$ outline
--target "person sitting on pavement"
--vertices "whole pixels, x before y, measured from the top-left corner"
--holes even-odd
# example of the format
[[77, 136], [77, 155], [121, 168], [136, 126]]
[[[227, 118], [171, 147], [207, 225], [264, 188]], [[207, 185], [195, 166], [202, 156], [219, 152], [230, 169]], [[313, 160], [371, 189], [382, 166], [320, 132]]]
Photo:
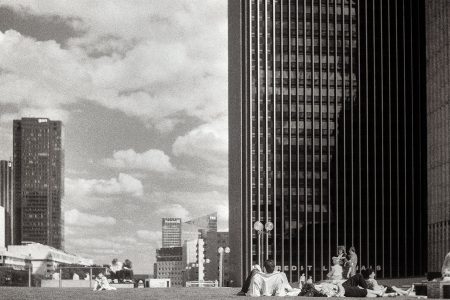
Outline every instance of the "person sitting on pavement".
[[102, 274], [104, 273], [99, 273], [96, 278], [94, 282], [94, 287], [93, 291], [108, 290], [116, 290], [116, 288], [111, 286], [110, 285], [107, 278]]
[[241, 291], [236, 295], [241, 296], [245, 296], [249, 289], [251, 281], [253, 277], [256, 273], [258, 273], [263, 272], [258, 264], [254, 264], [256, 265], [253, 265], [251, 271], [249, 275], [244, 282]]
[[125, 281], [133, 283], [133, 276], [132, 263], [129, 259], [125, 259], [124, 263], [123, 264], [123, 268], [122, 272], [124, 280]]
[[109, 268], [110, 276], [111, 280], [112, 280], [115, 282], [122, 281], [123, 279], [123, 266], [122, 262], [119, 262], [117, 258], [114, 258]]
[[340, 263], [341, 261], [342, 260], [338, 257], [333, 257], [332, 259], [333, 265], [331, 268], [330, 272], [327, 275], [328, 280], [332, 281], [339, 280], [343, 280], [343, 269]]
[[264, 265], [265, 273], [257, 271], [251, 273], [250, 284], [246, 293], [247, 296], [251, 296], [255, 297], [262, 296], [296, 296], [299, 294], [300, 290], [291, 287], [286, 276], [285, 272], [280, 272], [275, 270], [275, 263], [271, 260], [265, 260]]
[[376, 291], [386, 290], [384, 296], [410, 295], [412, 291], [412, 288], [410, 288], [406, 291], [394, 286], [391, 287], [387, 286], [380, 285], [375, 278], [376, 275], [374, 270], [371, 268], [367, 268], [369, 269], [362, 270], [361, 273], [366, 281], [368, 286], [368, 289]]
[[372, 297], [383, 296], [386, 290], [386, 288], [379, 290], [373, 290], [369, 289], [366, 281], [360, 273], [358, 273], [351, 277], [341, 284], [344, 289], [344, 297]]

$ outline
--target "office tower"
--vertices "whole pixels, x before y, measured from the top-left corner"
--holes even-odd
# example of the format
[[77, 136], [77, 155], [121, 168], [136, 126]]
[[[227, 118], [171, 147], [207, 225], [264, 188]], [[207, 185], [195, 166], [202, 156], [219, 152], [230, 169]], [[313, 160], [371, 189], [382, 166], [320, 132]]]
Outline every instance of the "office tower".
[[[297, 281], [302, 272], [317, 280], [324, 279], [339, 245], [355, 246], [359, 257], [359, 267], [375, 267], [378, 277], [401, 277], [424, 274], [426, 262], [426, 214], [425, 89], [424, 6], [420, 0], [231, 0], [229, 4], [229, 156], [230, 237], [232, 280], [240, 284], [252, 265], [270, 257], [291, 281]], [[251, 228], [256, 220], [274, 223], [274, 229], [267, 234], [259, 235]]]
[[11, 161], [1, 160], [0, 163], [0, 204], [5, 210], [5, 241], [6, 245], [10, 245], [14, 243], [13, 238], [14, 227], [13, 210], [13, 180], [12, 163]]
[[427, 48], [427, 108], [428, 178], [428, 272], [440, 272], [444, 257], [450, 250], [450, 237], [449, 233], [450, 227], [450, 143], [450, 105], [449, 101], [450, 93], [450, 39], [448, 33], [450, 26], [450, 2], [443, 0], [427, 0], [426, 5], [426, 26]]
[[181, 247], [181, 219], [179, 218], [162, 218], [162, 248], [179, 247]]
[[13, 159], [14, 179], [14, 244], [20, 244], [24, 242], [36, 242], [59, 249], [63, 249], [63, 228], [64, 224], [61, 208], [61, 204], [64, 193], [64, 155], [62, 139], [62, 121], [52, 121], [46, 118], [23, 118], [19, 120], [14, 120], [13, 127]]

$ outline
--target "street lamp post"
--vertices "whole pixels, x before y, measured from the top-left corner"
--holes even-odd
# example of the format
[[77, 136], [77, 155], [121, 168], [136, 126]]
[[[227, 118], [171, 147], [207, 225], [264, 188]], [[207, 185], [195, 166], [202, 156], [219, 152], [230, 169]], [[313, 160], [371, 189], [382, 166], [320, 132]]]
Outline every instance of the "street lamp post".
[[[258, 249], [260, 253], [259, 258], [259, 265], [262, 266], [264, 259], [264, 242], [262, 238], [260, 237], [265, 235], [268, 236], [273, 229], [274, 227], [273, 223], [269, 221], [265, 225], [261, 222], [260, 221], [256, 221], [253, 226], [254, 230], [257, 231], [258, 235]], [[265, 255], [268, 256], [268, 250]], [[266, 259], [268, 258], [267, 256]]]
[[223, 256], [225, 252], [227, 254], [230, 253], [230, 248], [228, 247], [222, 248], [224, 247], [220, 247], [218, 248], [219, 258], [219, 287], [223, 287]]

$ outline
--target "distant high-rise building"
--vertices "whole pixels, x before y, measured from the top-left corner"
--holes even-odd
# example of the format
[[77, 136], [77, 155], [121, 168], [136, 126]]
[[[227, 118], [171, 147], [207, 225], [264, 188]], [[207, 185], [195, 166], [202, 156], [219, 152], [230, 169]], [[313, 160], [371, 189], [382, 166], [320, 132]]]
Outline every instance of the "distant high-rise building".
[[[240, 285], [253, 264], [270, 257], [291, 281], [297, 281], [302, 272], [317, 280], [324, 279], [339, 245], [356, 246], [360, 267], [374, 267], [379, 277], [401, 277], [422, 275], [426, 270], [426, 129], [424, 0], [230, 0], [228, 4], [229, 48], [229, 192], [230, 240], [233, 280]], [[273, 222], [274, 226], [270, 234], [261, 236], [253, 229], [254, 221]]]
[[13, 127], [13, 159], [14, 181], [14, 235], [13, 239], [15, 244], [20, 244], [24, 242], [36, 242], [59, 249], [63, 249], [63, 217], [61, 209], [61, 204], [64, 193], [64, 172], [63, 127], [61, 121], [52, 121], [47, 118], [23, 118], [19, 120], [14, 120]]
[[444, 257], [450, 250], [450, 101], [450, 38], [449, 34], [450, 24], [450, 0], [426, 0], [427, 71], [427, 104], [428, 182], [428, 272], [440, 272]]
[[182, 226], [182, 241], [188, 240], [192, 240], [200, 238], [206, 238], [207, 233], [211, 231], [216, 233], [217, 229], [217, 212], [209, 214], [184, 222]]
[[162, 248], [178, 247], [182, 247], [181, 240], [181, 218], [162, 218]]
[[201, 232], [213, 231], [217, 231], [217, 212], [213, 212], [215, 213], [208, 214], [185, 222], [183, 226], [184, 226], [183, 231], [184, 229], [185, 228], [196, 228]]
[[13, 238], [14, 227], [13, 208], [13, 180], [12, 163], [11, 161], [1, 160], [0, 163], [0, 206], [4, 207], [5, 211], [5, 241], [6, 245], [10, 245], [14, 243]]

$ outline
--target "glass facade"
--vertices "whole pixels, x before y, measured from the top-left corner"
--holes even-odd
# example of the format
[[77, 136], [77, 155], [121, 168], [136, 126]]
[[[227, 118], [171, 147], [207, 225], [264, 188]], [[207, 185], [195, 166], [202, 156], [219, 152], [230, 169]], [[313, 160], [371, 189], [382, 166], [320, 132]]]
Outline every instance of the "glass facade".
[[162, 218], [162, 248], [181, 247], [181, 218]]
[[[377, 268], [379, 277], [396, 277], [423, 274], [426, 258], [423, 245], [426, 241], [426, 175], [424, 167], [425, 91], [424, 87], [423, 10], [421, 1], [343, 0], [234, 0], [229, 5], [229, 57], [230, 195], [230, 244], [242, 253], [233, 263], [243, 266], [235, 268], [235, 280], [248, 273], [251, 265], [260, 262], [261, 257], [274, 259], [277, 266], [287, 274], [290, 280], [297, 281], [301, 273], [312, 275], [315, 280], [323, 279], [330, 267], [331, 257], [337, 253], [337, 245], [356, 246], [360, 266]], [[268, 235], [258, 235], [251, 227], [257, 220], [274, 223], [274, 229]]]
[[64, 222], [61, 209], [61, 204], [64, 193], [63, 175], [64, 165], [64, 154], [62, 140], [62, 121], [54, 121], [44, 118], [23, 118], [19, 120], [14, 120], [13, 127], [13, 156], [14, 182], [14, 242], [19, 245], [23, 242], [35, 242], [51, 246], [58, 249], [63, 249], [63, 230]]
[[450, 19], [450, 2], [445, 0], [427, 1], [426, 7], [427, 61], [427, 100], [428, 162], [428, 245], [429, 252], [428, 261], [428, 272], [440, 272], [444, 258], [450, 249], [450, 139], [450, 104], [449, 100], [450, 90], [450, 39], [448, 34]]

